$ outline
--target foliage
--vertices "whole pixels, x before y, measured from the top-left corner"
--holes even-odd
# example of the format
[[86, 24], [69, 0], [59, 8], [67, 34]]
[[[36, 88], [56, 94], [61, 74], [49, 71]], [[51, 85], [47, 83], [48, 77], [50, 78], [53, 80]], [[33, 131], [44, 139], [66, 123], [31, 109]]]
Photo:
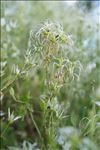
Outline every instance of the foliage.
[[100, 46], [99, 31], [99, 21], [93, 19], [92, 14], [96, 7], [96, 3], [90, 4], [91, 8], [84, 13], [85, 7], [82, 10], [81, 2], [71, 7], [66, 4], [66, 2], [53, 2], [21, 1], [19, 2], [15, 1], [3, 2], [2, 0], [1, 5], [1, 90], [0, 94], [1, 108], [0, 114], [1, 126], [1, 148], [11, 150], [57, 150], [61, 149], [66, 150], [90, 150], [98, 150], [100, 146], [99, 142], [100, 138], [100, 109], [99, 111], [100, 103], [99, 101], [100, 97], [100, 69], [99, 50]]

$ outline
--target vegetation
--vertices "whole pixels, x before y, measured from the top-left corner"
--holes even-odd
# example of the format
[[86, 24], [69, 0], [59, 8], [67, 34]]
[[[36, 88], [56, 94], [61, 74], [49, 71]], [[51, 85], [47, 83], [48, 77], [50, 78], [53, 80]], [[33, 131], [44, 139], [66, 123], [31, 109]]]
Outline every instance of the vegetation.
[[0, 137], [2, 150], [99, 150], [100, 144], [99, 142], [100, 138], [100, 109], [99, 111], [100, 103], [100, 61], [99, 57], [100, 51], [99, 52], [100, 47], [99, 30], [100, 26], [98, 18], [93, 17], [97, 6], [96, 2], [85, 3], [77, 2], [73, 5], [69, 6], [66, 2], [62, 2], [22, 1], [12, 1], [6, 2], [2, 1], [1, 4], [1, 90], [0, 95], [1, 108], [0, 112], [1, 130], [1, 135]]

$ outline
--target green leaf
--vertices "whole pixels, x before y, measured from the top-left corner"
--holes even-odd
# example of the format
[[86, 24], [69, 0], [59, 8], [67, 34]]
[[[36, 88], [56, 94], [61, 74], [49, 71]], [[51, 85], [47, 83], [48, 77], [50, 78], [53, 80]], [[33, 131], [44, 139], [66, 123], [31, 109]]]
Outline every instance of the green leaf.
[[16, 99], [14, 89], [11, 87], [9, 91], [11, 96], [12, 96], [15, 101]]
[[44, 100], [41, 100], [40, 102], [40, 106], [43, 111], [46, 107], [46, 104]]

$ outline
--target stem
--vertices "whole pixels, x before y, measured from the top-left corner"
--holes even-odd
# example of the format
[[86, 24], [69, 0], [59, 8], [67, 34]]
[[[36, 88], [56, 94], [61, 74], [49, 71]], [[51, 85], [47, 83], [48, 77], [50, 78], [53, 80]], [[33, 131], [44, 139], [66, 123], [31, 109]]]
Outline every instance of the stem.
[[[9, 82], [0, 90], [2, 91], [6, 89], [8, 87], [14, 82], [15, 82], [15, 81], [21, 73], [21, 70], [20, 73], [16, 75], [14, 79], [10, 82]], [[25, 63], [22, 69], [22, 72], [25, 68], [25, 64], [26, 65]]]
[[33, 123], [41, 139], [41, 134], [39, 129], [33, 117], [33, 116], [32, 112], [29, 112]]
[[2, 91], [8, 87], [17, 79], [18, 75], [16, 75], [14, 79], [9, 83], [8, 83], [0, 90]]
[[8, 123], [6, 127], [3, 131], [1, 135], [1, 137], [3, 137], [6, 131], [9, 127], [10, 123]]

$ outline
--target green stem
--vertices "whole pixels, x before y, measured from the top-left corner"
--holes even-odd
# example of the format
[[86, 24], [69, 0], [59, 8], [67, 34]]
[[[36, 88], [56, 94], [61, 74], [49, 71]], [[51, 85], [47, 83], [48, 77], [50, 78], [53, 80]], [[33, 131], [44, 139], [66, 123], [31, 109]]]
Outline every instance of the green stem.
[[9, 127], [10, 123], [9, 122], [3, 131], [1, 135], [2, 138]]
[[2, 91], [6, 89], [8, 87], [17, 79], [18, 75], [16, 75], [14, 79], [10, 82], [5, 85], [1, 90]]
[[[10, 82], [9, 82], [0, 90], [2, 91], [6, 89], [8, 87], [14, 82], [15, 82], [15, 81], [21, 73], [21, 70], [20, 73], [16, 75], [14, 79]], [[25, 64], [26, 65], [25, 63], [22, 69], [22, 72], [25, 68]]]
[[33, 117], [32, 111], [31, 113], [30, 111], [30, 115], [33, 123], [41, 139], [41, 134], [39, 129]]

